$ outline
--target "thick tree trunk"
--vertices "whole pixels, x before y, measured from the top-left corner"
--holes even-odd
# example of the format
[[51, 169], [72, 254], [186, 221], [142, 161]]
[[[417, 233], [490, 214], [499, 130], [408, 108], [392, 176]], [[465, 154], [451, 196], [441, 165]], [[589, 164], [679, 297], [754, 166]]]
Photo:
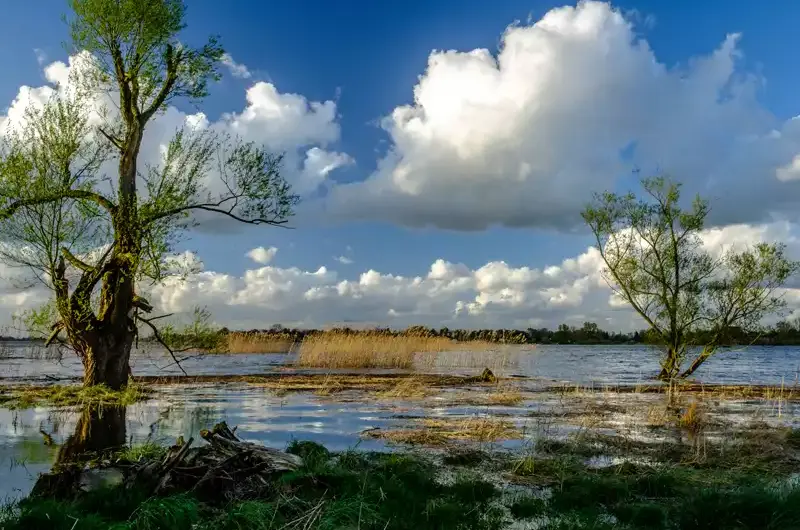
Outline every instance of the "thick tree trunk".
[[83, 361], [84, 369], [83, 385], [87, 387], [100, 384], [104, 384], [114, 390], [120, 390], [126, 386], [131, 372], [129, 361], [134, 337], [132, 332], [126, 330], [119, 334], [108, 334], [99, 332], [85, 342], [79, 352]]
[[679, 363], [680, 361], [676, 350], [672, 348], [669, 348], [666, 353], [664, 358], [661, 363], [661, 370], [658, 376], [658, 380], [669, 382], [677, 378], [679, 370]]

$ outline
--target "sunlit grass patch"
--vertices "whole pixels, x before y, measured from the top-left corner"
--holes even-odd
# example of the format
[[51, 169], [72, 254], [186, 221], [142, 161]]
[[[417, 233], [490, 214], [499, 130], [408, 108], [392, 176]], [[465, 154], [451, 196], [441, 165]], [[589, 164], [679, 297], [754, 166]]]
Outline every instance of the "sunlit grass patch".
[[319, 396], [328, 396], [337, 392], [344, 390], [344, 386], [343, 385], [336, 376], [326, 375], [318, 387], [314, 389], [314, 393]]
[[403, 369], [447, 367], [469, 367], [480, 368], [507, 365], [510, 350], [496, 344], [480, 341], [460, 342], [444, 337], [408, 335], [389, 335], [382, 333], [345, 333], [331, 331], [307, 336], [300, 345], [298, 351], [297, 364], [304, 367], [341, 368], [386, 368]]
[[455, 343], [449, 339], [440, 337], [397, 336], [377, 334], [349, 334], [333, 332], [327, 332], [306, 337], [300, 345], [297, 360], [298, 365], [307, 367], [340, 368], [386, 368], [413, 369], [415, 354], [419, 352], [436, 351], [451, 347]]
[[696, 400], [690, 403], [682, 412], [677, 420], [678, 426], [686, 430], [691, 434], [696, 435], [700, 433], [705, 426], [707, 420], [705, 414]]
[[516, 386], [508, 384], [497, 384], [492, 392], [485, 395], [486, 404], [504, 406], [513, 406], [518, 405], [524, 401], [523, 395]]
[[120, 460], [131, 462], [137, 462], [145, 460], [150, 460], [159, 459], [165, 455], [167, 451], [167, 447], [148, 440], [147, 442], [129, 447], [125, 447], [116, 453], [116, 457]]
[[101, 406], [105, 405], [118, 406], [124, 406], [149, 399], [152, 394], [151, 390], [140, 385], [130, 384], [122, 390], [114, 391], [103, 385], [88, 387], [73, 385], [28, 386], [4, 388], [0, 391], [0, 406], [11, 409], [21, 409], [39, 407]]
[[432, 394], [429, 388], [425, 386], [421, 380], [416, 378], [403, 378], [396, 383], [393, 387], [382, 391], [376, 392], [375, 396], [380, 399], [422, 399]]
[[479, 370], [486, 368], [498, 373], [502, 373], [517, 366], [522, 352], [519, 346], [499, 344], [480, 341], [473, 341], [462, 343], [453, 343], [449, 348], [419, 352], [415, 357], [415, 366], [419, 369], [475, 369]]
[[367, 431], [365, 435], [370, 437], [382, 439], [398, 444], [415, 445], [442, 446], [457, 441], [492, 442], [503, 440], [522, 439], [522, 431], [512, 422], [501, 419], [489, 417], [466, 417], [462, 418], [425, 418], [417, 421], [415, 425], [405, 428]]

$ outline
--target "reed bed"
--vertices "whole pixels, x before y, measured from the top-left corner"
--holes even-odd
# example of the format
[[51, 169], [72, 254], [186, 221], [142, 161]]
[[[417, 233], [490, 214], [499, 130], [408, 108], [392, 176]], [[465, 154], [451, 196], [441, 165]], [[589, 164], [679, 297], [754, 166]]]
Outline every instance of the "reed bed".
[[225, 347], [227, 353], [259, 354], [280, 353], [291, 353], [296, 343], [291, 337], [287, 335], [240, 332], [233, 332], [226, 335]]
[[524, 401], [524, 398], [522, 394], [518, 389], [511, 387], [502, 387], [498, 386], [495, 391], [486, 395], [486, 401], [488, 405], [507, 406], [514, 406], [518, 405]]
[[422, 399], [430, 395], [430, 389], [420, 379], [414, 378], [403, 378], [392, 388], [378, 392], [374, 395], [379, 399]]
[[437, 354], [446, 351], [487, 348], [485, 343], [460, 343], [444, 337], [406, 336], [394, 336], [382, 334], [346, 334], [335, 332], [327, 332], [306, 337], [300, 345], [296, 362], [299, 366], [337, 369], [344, 368], [380, 368], [411, 369], [415, 367], [415, 360], [418, 354], [425, 355]]
[[376, 429], [365, 431], [362, 436], [386, 440], [398, 444], [432, 446], [443, 446], [455, 442], [470, 441], [488, 443], [504, 440], [523, 439], [523, 433], [512, 421], [488, 417], [455, 417], [453, 418], [425, 418], [408, 428], [396, 429]]
[[417, 355], [415, 359], [417, 367], [424, 369], [479, 369], [488, 368], [496, 373], [502, 373], [518, 365], [521, 351], [518, 347], [488, 343], [480, 341], [464, 343], [456, 343], [450, 351], [424, 352]]

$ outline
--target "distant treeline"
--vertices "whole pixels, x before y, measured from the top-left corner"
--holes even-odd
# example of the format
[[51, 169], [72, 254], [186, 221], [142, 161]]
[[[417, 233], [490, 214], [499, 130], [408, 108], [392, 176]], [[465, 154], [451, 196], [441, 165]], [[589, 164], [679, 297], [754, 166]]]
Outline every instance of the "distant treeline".
[[[580, 327], [561, 324], [555, 331], [546, 328], [508, 329], [452, 329], [444, 327], [438, 329], [424, 326], [414, 326], [401, 330], [387, 328], [357, 329], [342, 327], [323, 330], [285, 328], [280, 325], [275, 325], [270, 328], [234, 331], [224, 327], [212, 335], [221, 340], [230, 333], [266, 335], [280, 341], [301, 342], [306, 336], [324, 333], [361, 334], [396, 336], [412, 336], [445, 337], [459, 341], [480, 341], [513, 344], [649, 344], [657, 342], [651, 330], [645, 330], [626, 333], [604, 331], [595, 322], [586, 322]], [[730, 345], [800, 345], [800, 318], [791, 322], [782, 321], [773, 326], [766, 327], [757, 332], [744, 332], [738, 329], [729, 330], [724, 341]], [[690, 343], [701, 345], [707, 342], [706, 338], [710, 331], [698, 331], [688, 338]], [[39, 342], [39, 339], [0, 336], [0, 341], [22, 341]], [[206, 340], [217, 340], [213, 337]]]
[[[580, 327], [562, 324], [555, 330], [544, 328], [528, 328], [524, 330], [510, 329], [452, 329], [444, 327], [438, 329], [424, 326], [414, 326], [401, 330], [395, 330], [388, 328], [378, 328], [366, 330], [343, 327], [325, 330], [309, 329], [292, 329], [276, 325], [268, 329], [254, 329], [235, 333], [272, 335], [277, 339], [299, 342], [309, 335], [330, 332], [349, 334], [380, 334], [390, 336], [406, 335], [417, 336], [440, 336], [459, 341], [482, 341], [498, 343], [519, 344], [645, 344], [657, 342], [651, 330], [634, 331], [629, 333], [611, 332], [603, 330], [594, 322], [586, 322]], [[759, 331], [746, 333], [738, 329], [729, 330], [725, 339], [726, 343], [732, 345], [800, 345], [800, 319], [793, 322], [779, 322], [776, 326], [766, 327]], [[689, 338], [689, 342], [696, 344], [704, 344], [711, 331], [699, 331]], [[224, 327], [221, 334], [233, 333]]]

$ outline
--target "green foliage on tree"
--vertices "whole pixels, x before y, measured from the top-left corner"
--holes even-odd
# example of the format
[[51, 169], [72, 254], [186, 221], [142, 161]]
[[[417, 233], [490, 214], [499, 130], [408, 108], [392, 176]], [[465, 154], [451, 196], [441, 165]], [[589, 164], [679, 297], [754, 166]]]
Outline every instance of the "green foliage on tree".
[[[638, 198], [632, 193], [624, 195], [606, 193], [595, 196], [595, 203], [584, 210], [583, 218], [594, 234], [596, 245], [605, 263], [604, 276], [616, 295], [629, 304], [647, 323], [655, 340], [664, 347], [660, 378], [670, 381], [690, 376], [725, 343], [730, 332], [735, 329], [746, 332], [758, 329], [766, 316], [780, 312], [785, 306], [780, 287], [798, 270], [798, 263], [787, 258], [784, 245], [762, 243], [740, 251], [731, 249], [718, 256], [704, 247], [700, 234], [709, 210], [708, 202], [697, 197], [689, 208], [680, 207], [680, 185], [662, 177], [642, 180], [644, 198]], [[691, 338], [699, 338], [701, 329], [704, 342], [697, 353], [692, 350]], [[692, 358], [688, 366], [684, 366], [688, 356]]]
[[26, 268], [53, 291], [53, 311], [29, 314], [29, 321], [40, 327], [46, 315], [57, 317], [50, 325], [50, 341], [61, 339], [70, 345], [84, 362], [84, 385], [104, 384], [116, 389], [128, 383], [130, 350], [142, 325], [160, 337], [151, 304], [137, 292], [143, 282], [156, 283], [185, 272], [172, 257], [178, 243], [195, 223], [195, 213], [215, 214], [253, 225], [279, 225], [287, 222], [298, 199], [280, 174], [281, 157], [253, 143], [244, 143], [207, 130], [179, 129], [169, 143], [161, 163], [152, 167], [138, 163], [141, 144], [150, 121], [175, 99], [201, 100], [219, 75], [217, 69], [224, 51], [215, 37], [195, 48], [180, 39], [186, 9], [183, 0], [70, 0], [72, 14], [67, 18], [74, 52], [89, 52], [91, 58], [74, 71], [70, 83], [42, 107], [32, 107], [5, 137], [0, 160], [0, 260]]

